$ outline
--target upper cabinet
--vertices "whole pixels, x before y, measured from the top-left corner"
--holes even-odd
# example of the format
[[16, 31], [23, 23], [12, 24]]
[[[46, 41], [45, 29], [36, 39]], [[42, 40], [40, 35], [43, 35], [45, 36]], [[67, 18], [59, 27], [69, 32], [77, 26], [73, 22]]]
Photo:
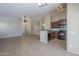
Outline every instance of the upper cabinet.
[[59, 28], [65, 28], [66, 26], [66, 21], [68, 20], [64, 19], [60, 19], [58, 23]]
[[58, 22], [51, 22], [51, 28], [58, 28]]
[[66, 19], [60, 19], [59, 21], [51, 22], [51, 28], [65, 28], [66, 24]]

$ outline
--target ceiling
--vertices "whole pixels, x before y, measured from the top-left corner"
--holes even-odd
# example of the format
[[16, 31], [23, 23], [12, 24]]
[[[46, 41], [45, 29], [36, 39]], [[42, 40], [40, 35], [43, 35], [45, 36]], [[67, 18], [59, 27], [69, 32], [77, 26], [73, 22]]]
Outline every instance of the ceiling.
[[42, 15], [47, 13], [55, 9], [59, 4], [57, 3], [48, 3], [47, 6], [46, 6], [39, 8], [38, 4], [36, 3], [0, 3], [0, 17], [5, 16], [21, 16], [34, 17]]

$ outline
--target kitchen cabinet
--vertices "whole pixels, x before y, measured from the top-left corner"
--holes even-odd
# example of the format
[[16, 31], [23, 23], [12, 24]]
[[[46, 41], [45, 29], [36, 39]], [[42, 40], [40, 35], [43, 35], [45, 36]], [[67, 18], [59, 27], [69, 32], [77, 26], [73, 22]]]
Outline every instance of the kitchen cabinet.
[[66, 19], [60, 19], [59, 21], [55, 22], [51, 22], [51, 28], [54, 29], [54, 28], [57, 29], [58, 27], [59, 31], [56, 31], [52, 32], [51, 37], [54, 39], [58, 39], [56, 38], [64, 40], [65, 38], [66, 40], [66, 28], [67, 24], [66, 23]]
[[58, 22], [51, 22], [51, 28], [58, 28]]

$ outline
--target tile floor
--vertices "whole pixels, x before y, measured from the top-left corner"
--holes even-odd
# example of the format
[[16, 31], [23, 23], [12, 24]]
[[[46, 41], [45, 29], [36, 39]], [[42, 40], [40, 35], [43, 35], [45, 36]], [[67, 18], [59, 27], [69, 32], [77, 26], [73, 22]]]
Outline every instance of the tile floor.
[[3, 56], [75, 56], [77, 55], [67, 52], [65, 48], [66, 46], [66, 41], [59, 40], [57, 39], [53, 39], [48, 42], [48, 44], [41, 43], [39, 39], [39, 36], [31, 35], [23, 35], [25, 36], [12, 38], [0, 39], [0, 55]]

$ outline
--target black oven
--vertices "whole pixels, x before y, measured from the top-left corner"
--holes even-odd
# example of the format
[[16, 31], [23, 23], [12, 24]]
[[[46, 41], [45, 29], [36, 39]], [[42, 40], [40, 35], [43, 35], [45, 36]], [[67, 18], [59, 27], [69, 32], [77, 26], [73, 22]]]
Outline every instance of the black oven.
[[62, 40], [66, 40], [66, 30], [59, 30], [58, 35], [58, 39]]

